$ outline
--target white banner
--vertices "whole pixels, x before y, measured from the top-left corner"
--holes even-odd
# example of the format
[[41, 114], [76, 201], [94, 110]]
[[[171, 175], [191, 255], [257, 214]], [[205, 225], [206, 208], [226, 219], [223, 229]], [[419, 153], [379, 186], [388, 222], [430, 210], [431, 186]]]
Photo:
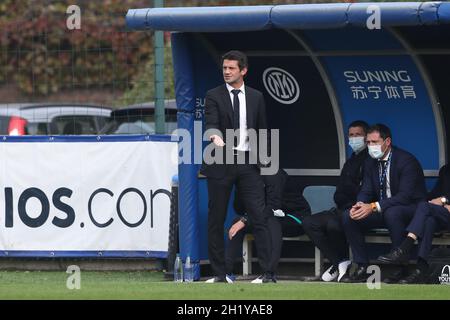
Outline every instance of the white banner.
[[147, 255], [154, 256], [167, 251], [170, 208], [171, 179], [177, 172], [177, 163], [171, 159], [178, 145], [172, 142], [141, 141], [115, 142], [30, 142], [0, 143], [1, 190], [0, 195], [0, 251], [145, 251]]

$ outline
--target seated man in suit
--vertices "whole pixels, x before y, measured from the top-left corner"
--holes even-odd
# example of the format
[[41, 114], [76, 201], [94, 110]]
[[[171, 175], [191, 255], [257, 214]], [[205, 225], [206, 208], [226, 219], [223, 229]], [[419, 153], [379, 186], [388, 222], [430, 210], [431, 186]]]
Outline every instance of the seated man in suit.
[[400, 246], [395, 248], [389, 253], [378, 258], [379, 262], [397, 264], [408, 263], [409, 258], [415, 242], [417, 240], [419, 241], [418, 250], [417, 266], [413, 272], [405, 278], [398, 282], [404, 284], [417, 283], [425, 283], [428, 269], [427, 259], [431, 250], [434, 233], [443, 230], [450, 230], [450, 208], [449, 204], [450, 194], [450, 166], [447, 164], [440, 169], [438, 181], [433, 189], [428, 195], [428, 201], [420, 202], [418, 206], [411, 222], [406, 229], [408, 232], [407, 236]]
[[358, 120], [351, 123], [348, 129], [349, 144], [353, 151], [352, 156], [344, 163], [334, 197], [334, 201], [338, 207], [331, 210], [325, 211], [306, 217], [303, 221], [303, 225], [305, 232], [328, 260], [331, 262], [331, 266], [323, 273], [321, 279], [324, 281], [340, 281], [346, 275], [348, 267], [351, 263], [348, 259], [348, 246], [342, 226], [342, 212], [349, 209], [356, 202], [356, 198], [361, 186], [363, 170], [363, 164], [369, 156], [367, 151], [365, 139], [367, 131], [369, 127], [366, 122]]
[[[283, 236], [290, 237], [303, 235], [302, 220], [306, 216], [310, 215], [311, 211], [308, 203], [297, 189], [290, 190], [287, 182], [288, 178], [287, 173], [280, 168], [276, 175], [262, 175], [265, 185], [266, 203], [264, 211], [269, 218], [267, 220], [270, 244], [267, 245], [270, 249], [269, 270], [270, 276], [256, 278], [252, 283], [272, 282], [276, 283], [276, 272], [281, 253]], [[239, 189], [236, 189], [234, 206], [235, 210], [241, 217], [236, 219], [229, 230], [229, 242], [226, 251], [226, 265], [227, 275], [232, 278], [234, 263], [238, 257], [242, 257], [242, 244], [245, 234], [252, 231], [251, 219], [245, 213], [246, 211], [239, 193]]]
[[426, 198], [426, 191], [423, 170], [417, 159], [411, 154], [392, 145], [392, 137], [390, 129], [385, 125], [377, 124], [369, 128], [366, 139], [370, 157], [365, 164], [362, 188], [357, 197], [357, 202], [347, 211], [343, 215], [343, 224], [346, 236], [352, 250], [354, 262], [359, 266], [355, 272], [348, 278], [348, 282], [364, 282], [368, 279], [367, 269], [369, 259], [365, 244], [364, 232], [372, 228], [388, 227], [393, 247], [399, 247], [406, 234], [406, 228], [413, 216], [418, 203]]

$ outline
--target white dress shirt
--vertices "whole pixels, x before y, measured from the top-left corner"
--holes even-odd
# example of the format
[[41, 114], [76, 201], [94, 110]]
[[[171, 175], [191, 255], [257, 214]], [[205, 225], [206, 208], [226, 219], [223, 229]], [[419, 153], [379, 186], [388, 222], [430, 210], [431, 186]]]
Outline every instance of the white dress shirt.
[[240, 118], [239, 125], [240, 132], [239, 141], [239, 146], [232, 148], [239, 151], [250, 151], [249, 147], [247, 127], [246, 107], [245, 88], [244, 84], [239, 88], [235, 88], [228, 84], [226, 84], [227, 89], [229, 92], [231, 103], [233, 106], [234, 95], [231, 91], [236, 89], [241, 91], [238, 95], [239, 103], [239, 120]]

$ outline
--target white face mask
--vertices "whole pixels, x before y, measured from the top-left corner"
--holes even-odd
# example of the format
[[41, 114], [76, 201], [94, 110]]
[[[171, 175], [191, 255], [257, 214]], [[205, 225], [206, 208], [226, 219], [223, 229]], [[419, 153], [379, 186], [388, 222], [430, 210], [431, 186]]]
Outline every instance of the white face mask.
[[365, 148], [366, 146], [364, 139], [364, 137], [350, 137], [349, 140], [349, 145], [355, 153], [357, 153]]
[[379, 159], [383, 156], [384, 152], [382, 150], [382, 145], [372, 145], [368, 146], [368, 151], [370, 156], [375, 159]]

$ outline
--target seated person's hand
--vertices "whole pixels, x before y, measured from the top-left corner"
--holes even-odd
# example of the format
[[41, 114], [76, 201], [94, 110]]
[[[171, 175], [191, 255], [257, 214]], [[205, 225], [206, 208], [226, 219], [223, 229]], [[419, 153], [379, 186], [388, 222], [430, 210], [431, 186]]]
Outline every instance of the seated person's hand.
[[362, 207], [361, 206], [363, 203], [359, 201], [360, 202], [358, 202], [351, 207], [350, 212], [350, 217], [354, 217], [353, 216], [357, 210], [358, 210]]
[[240, 230], [242, 230], [245, 226], [245, 224], [240, 220], [239, 220], [231, 226], [228, 233], [230, 241]]
[[210, 139], [216, 146], [223, 147], [225, 144], [223, 140], [220, 136], [216, 135], [212, 135], [210, 138]]
[[446, 205], [444, 206], [448, 211], [450, 214], [450, 205]]
[[357, 204], [353, 206], [350, 210], [350, 217], [354, 220], [358, 220], [366, 218], [366, 217], [372, 213], [372, 208], [371, 204], [361, 203], [363, 202], [358, 202]]
[[443, 206], [442, 205], [441, 197], [440, 197], [433, 199], [428, 202], [435, 205]]

